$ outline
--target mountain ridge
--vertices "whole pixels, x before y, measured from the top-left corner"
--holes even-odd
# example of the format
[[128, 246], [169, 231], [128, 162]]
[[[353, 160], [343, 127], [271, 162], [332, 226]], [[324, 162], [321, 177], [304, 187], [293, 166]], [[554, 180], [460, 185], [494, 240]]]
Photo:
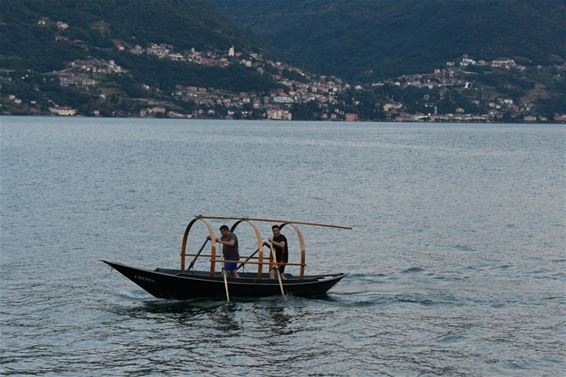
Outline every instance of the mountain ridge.
[[444, 62], [466, 54], [488, 60], [504, 57], [522, 61], [529, 60], [534, 64], [545, 64], [563, 63], [566, 58], [566, 3], [559, 0], [543, 0], [534, 2], [525, 0], [431, 0], [427, 1], [413, 0], [306, 0], [299, 1], [273, 0], [267, 2], [259, 0], [211, 0], [224, 14], [254, 31], [268, 43], [285, 53], [292, 62], [302, 64], [318, 73], [333, 74], [349, 79], [367, 81], [378, 80], [403, 74], [425, 72], [441, 66]]

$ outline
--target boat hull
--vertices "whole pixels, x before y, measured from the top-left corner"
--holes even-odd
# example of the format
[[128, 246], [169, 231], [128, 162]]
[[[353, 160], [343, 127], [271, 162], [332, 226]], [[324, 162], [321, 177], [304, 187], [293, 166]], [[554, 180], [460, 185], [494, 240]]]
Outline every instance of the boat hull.
[[[179, 270], [163, 269], [150, 270], [137, 268], [114, 262], [102, 261], [110, 266], [151, 294], [158, 298], [181, 300], [195, 298], [226, 298], [225, 284], [223, 275], [219, 273], [212, 277], [206, 272], [188, 272]], [[240, 278], [227, 278], [229, 297], [263, 297], [281, 295], [281, 291], [278, 280], [270, 280], [266, 273], [261, 280], [251, 273], [243, 273]], [[283, 288], [286, 295], [309, 297], [322, 296], [345, 276], [344, 274], [332, 274], [330, 275], [320, 275], [306, 276], [302, 279], [295, 277], [289, 277], [283, 281]]]

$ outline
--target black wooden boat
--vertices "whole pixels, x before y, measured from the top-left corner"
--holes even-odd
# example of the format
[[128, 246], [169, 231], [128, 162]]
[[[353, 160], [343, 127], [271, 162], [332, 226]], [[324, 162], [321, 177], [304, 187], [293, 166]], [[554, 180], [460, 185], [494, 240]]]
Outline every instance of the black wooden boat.
[[[198, 215], [187, 226], [183, 239], [181, 251], [181, 269], [157, 268], [153, 270], [132, 267], [117, 262], [102, 261], [115, 269], [155, 297], [169, 299], [214, 298], [225, 298], [229, 300], [230, 296], [243, 297], [263, 297], [275, 295], [310, 297], [324, 295], [346, 275], [341, 273], [322, 275], [305, 275], [306, 257], [304, 239], [298, 225], [307, 225], [351, 229], [343, 226], [282, 220], [242, 218]], [[258, 248], [244, 260], [240, 259], [238, 268], [248, 264], [254, 264], [258, 266], [257, 272], [240, 273], [238, 278], [229, 278], [223, 271], [216, 271], [216, 264], [226, 262], [216, 255], [216, 237], [212, 227], [207, 220], [217, 220], [237, 220], [229, 230], [233, 232], [240, 223], [248, 223], [254, 229], [258, 242]], [[281, 228], [290, 225], [296, 232], [300, 246], [300, 263], [282, 263], [275, 260], [274, 248], [269, 243], [264, 242], [260, 230], [253, 221], [280, 223]], [[198, 221], [204, 222], [208, 229], [208, 236], [197, 253], [187, 253], [187, 243], [191, 227]], [[282, 264], [301, 267], [299, 275], [272, 273], [270, 279], [270, 274], [262, 272], [264, 265], [269, 267], [269, 271], [276, 270]], [[210, 257], [210, 271], [197, 271], [191, 270], [198, 257]], [[210, 240], [210, 254], [202, 255], [202, 251]], [[185, 268], [185, 260], [188, 255], [194, 257], [188, 268]], [[264, 246], [269, 247], [269, 258], [264, 258]]]
[[[152, 270], [131, 267], [123, 264], [103, 261], [118, 271], [157, 298], [174, 299], [180, 300], [200, 297], [221, 298], [226, 298], [226, 294], [223, 274], [219, 272], [212, 276], [208, 272], [188, 271], [160, 268]], [[277, 295], [281, 295], [280, 287], [278, 280], [270, 279], [268, 274], [263, 274], [262, 279], [258, 279], [255, 273], [240, 273], [240, 278], [227, 278], [227, 284], [230, 297], [263, 297]], [[320, 296], [324, 294], [344, 277], [344, 274], [319, 275], [305, 276], [301, 278], [287, 274], [282, 282], [284, 293], [287, 295], [307, 297]]]

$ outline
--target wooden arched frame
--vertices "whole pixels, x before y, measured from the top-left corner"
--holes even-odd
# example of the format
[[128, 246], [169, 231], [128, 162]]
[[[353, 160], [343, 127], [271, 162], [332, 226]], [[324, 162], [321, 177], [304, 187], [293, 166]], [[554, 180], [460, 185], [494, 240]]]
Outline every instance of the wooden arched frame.
[[196, 217], [188, 224], [183, 237], [181, 253], [181, 270], [184, 271], [185, 269], [185, 261], [187, 253], [186, 250], [187, 243], [190, 230], [196, 221], [200, 221], [204, 223], [207, 227], [209, 235], [211, 242], [211, 260], [210, 275], [213, 275], [215, 270], [216, 250], [216, 237], [213, 229], [211, 225], [205, 220], [199, 217]]
[[304, 239], [303, 235], [300, 229], [296, 224], [288, 223], [284, 223], [280, 225], [281, 230], [282, 229], [287, 225], [289, 225], [293, 227], [297, 235], [298, 241], [299, 239], [300, 253], [300, 278], [302, 279], [304, 276], [305, 269], [306, 263], [306, 255]]
[[258, 268], [257, 279], [261, 279], [263, 275], [262, 273], [263, 269], [263, 241], [262, 234], [258, 226], [250, 221], [245, 219], [241, 219], [234, 223], [230, 229], [233, 233], [240, 223], [245, 222], [249, 224], [253, 229], [255, 233], [257, 239], [258, 245]]

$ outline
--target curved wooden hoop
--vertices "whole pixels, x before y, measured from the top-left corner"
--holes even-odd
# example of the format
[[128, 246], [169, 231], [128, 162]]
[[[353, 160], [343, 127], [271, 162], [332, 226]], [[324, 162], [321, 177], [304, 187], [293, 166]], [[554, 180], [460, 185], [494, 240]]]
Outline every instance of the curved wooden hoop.
[[257, 279], [261, 279], [263, 275], [262, 271], [263, 269], [263, 240], [261, 232], [258, 226], [250, 221], [245, 219], [240, 219], [232, 225], [230, 231], [233, 233], [240, 223], [245, 222], [252, 226], [257, 238], [258, 244], [258, 268]]
[[291, 225], [294, 229], [297, 235], [299, 241], [300, 247], [301, 266], [300, 269], [300, 276], [301, 280], [304, 276], [306, 259], [306, 253], [304, 239], [302, 232], [299, 227], [295, 224], [291, 223], [284, 223], [280, 225], [281, 230], [282, 229], [287, 225]]
[[200, 221], [204, 222], [208, 229], [209, 234], [211, 241], [211, 262], [210, 275], [213, 275], [215, 270], [216, 250], [216, 237], [213, 229], [211, 225], [205, 220], [201, 218], [197, 217], [190, 221], [186, 229], [183, 237], [181, 253], [181, 270], [184, 271], [185, 269], [186, 248], [189, 234], [191, 228], [196, 221]]

